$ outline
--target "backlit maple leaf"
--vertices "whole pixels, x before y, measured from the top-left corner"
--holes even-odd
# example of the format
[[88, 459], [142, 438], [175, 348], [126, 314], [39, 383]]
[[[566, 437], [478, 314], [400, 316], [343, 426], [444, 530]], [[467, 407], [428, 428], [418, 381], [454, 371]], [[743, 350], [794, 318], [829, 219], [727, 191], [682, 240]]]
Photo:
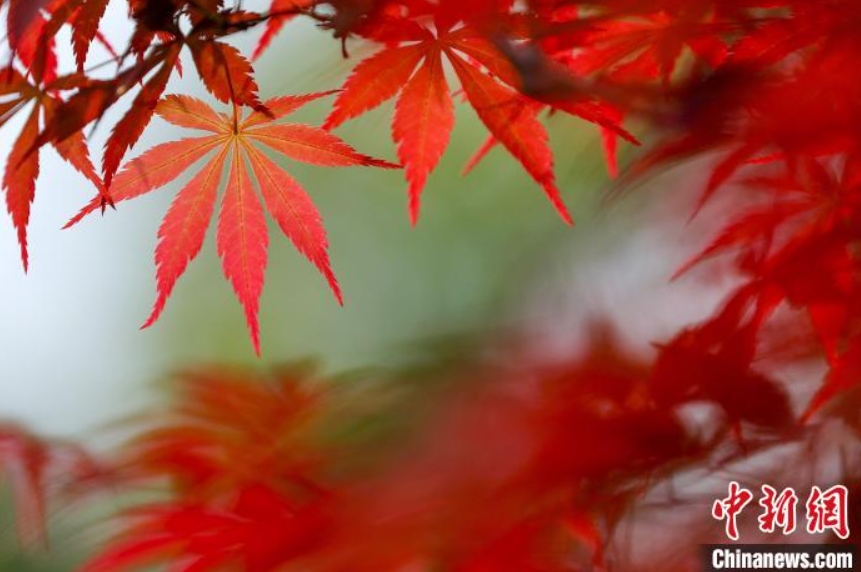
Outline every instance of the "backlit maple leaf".
[[[6, 206], [16, 230], [25, 272], [29, 265], [27, 230], [29, 224], [32, 204], [35, 197], [35, 188], [40, 169], [40, 154], [33, 149], [41, 125], [50, 123], [55, 120], [62, 101], [51, 94], [49, 90], [37, 84], [30, 83], [26, 77], [11, 66], [0, 70], [0, 97], [4, 98], [0, 106], [0, 129], [13, 117], [27, 109], [27, 117], [8, 156], [2, 180], [2, 189], [5, 194]], [[104, 198], [104, 188], [91, 163], [83, 134], [78, 130], [61, 141], [51, 144], [63, 159], [100, 189]]]
[[453, 31], [439, 23], [436, 36], [430, 30], [414, 25], [392, 23], [386, 33], [397, 31], [400, 39], [414, 43], [385, 49], [358, 64], [344, 85], [324, 126], [331, 129], [380, 105], [398, 95], [393, 122], [393, 133], [409, 186], [409, 210], [412, 223], [418, 220], [421, 193], [429, 175], [437, 165], [448, 144], [455, 119], [450, 89], [444, 73], [443, 54], [449, 60], [469, 102], [492, 135], [518, 160], [533, 179], [541, 185], [553, 205], [566, 222], [571, 223], [571, 218], [557, 187], [553, 166], [553, 156], [544, 127], [538, 120], [535, 108], [524, 104], [521, 96], [509, 86], [517, 83], [516, 73], [505, 57], [487, 40], [470, 27], [462, 27]]
[[[225, 275], [243, 306], [255, 351], [260, 353], [258, 312], [267, 261], [268, 234], [260, 197], [274, 220], [299, 251], [313, 263], [326, 278], [338, 301], [342, 304], [342, 295], [330, 264], [326, 234], [319, 212], [302, 187], [263, 152], [260, 145], [299, 162], [331, 167], [364, 165], [391, 168], [395, 165], [358, 153], [343, 141], [321, 129], [307, 125], [273, 123], [307, 103], [329, 93], [316, 93], [311, 95], [278, 97], [264, 102], [265, 111], [253, 111], [243, 119], [236, 108], [232, 116], [216, 112], [201, 100], [181, 95], [167, 96], [159, 102], [155, 113], [172, 124], [210, 133], [201, 137], [188, 138], [158, 145], [127, 164], [114, 180], [110, 193], [115, 201], [131, 199], [164, 186], [206, 156], [211, 155], [205, 165], [177, 195], [159, 229], [156, 255], [158, 296], [145, 328], [157, 321], [177, 280], [201, 249], [208, 224], [214, 210], [224, 165], [229, 164], [227, 187], [223, 195], [217, 228], [217, 248]], [[101, 206], [101, 197], [96, 197], [66, 225], [71, 226]], [[249, 163], [256, 182], [256, 190], [248, 169]]]
[[269, 17], [266, 21], [264, 31], [260, 38], [252, 56], [252, 60], [257, 60], [269, 47], [272, 41], [287, 23], [303, 10], [307, 9], [314, 5], [313, 0], [272, 0], [269, 12]]

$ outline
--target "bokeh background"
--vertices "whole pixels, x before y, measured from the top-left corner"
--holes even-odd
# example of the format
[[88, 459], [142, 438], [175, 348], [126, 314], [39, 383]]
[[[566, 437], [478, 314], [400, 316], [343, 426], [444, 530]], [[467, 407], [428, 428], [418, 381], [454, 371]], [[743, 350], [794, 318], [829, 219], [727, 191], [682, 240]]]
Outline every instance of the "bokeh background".
[[[550, 354], [571, 355], [593, 322], [610, 319], [628, 346], [642, 353], [653, 351], [648, 342], [670, 335], [679, 325], [709, 314], [725, 285], [688, 279], [671, 284], [668, 277], [704, 237], [697, 224], [685, 225], [671, 182], [697, 183], [700, 179], [696, 164], [684, 175], [659, 178], [649, 188], [608, 201], [608, 181], [595, 128], [566, 116], [548, 119], [561, 188], [578, 224], [565, 227], [537, 187], [510, 156], [498, 149], [464, 179], [460, 170], [487, 135], [472, 111], [460, 105], [452, 143], [426, 190], [421, 222], [412, 230], [406, 214], [406, 186], [400, 172], [369, 169], [330, 169], [288, 165], [319, 206], [329, 231], [332, 261], [346, 295], [346, 307], [339, 307], [316, 270], [272, 226], [269, 265], [261, 307], [263, 358], [254, 357], [241, 309], [221, 274], [211, 227], [204, 250], [179, 283], [160, 322], [145, 332], [137, 329], [148, 314], [155, 294], [153, 252], [160, 219], [183, 180], [66, 231], [58, 230], [93, 193], [87, 183], [51, 153], [45, 153], [30, 227], [31, 271], [24, 275], [11, 221], [0, 221], [0, 418], [19, 422], [42, 434], [75, 439], [99, 450], [112, 446], [121, 435], [112, 425], [167, 398], [164, 375], [190, 365], [213, 362], [259, 366], [313, 358], [328, 372], [401, 364], [420, 359], [427, 340], [515, 331], [540, 342], [531, 344]], [[339, 43], [306, 21], [293, 22], [256, 66], [264, 97], [337, 88], [351, 66], [341, 58]], [[63, 570], [79, 547], [70, 515], [58, 515], [54, 551], [33, 561], [16, 548], [8, 506], [0, 503], [0, 570]], [[389, 124], [392, 108], [390, 103], [337, 131], [362, 152], [394, 160]], [[110, 4], [105, 35], [118, 41], [129, 31], [123, 5]], [[177, 137], [179, 130], [155, 120], [134, 151]], [[209, 100], [191, 72], [168, 89]], [[322, 100], [302, 111], [295, 119], [320, 124], [332, 101]], [[0, 132], [0, 155], [6, 156], [19, 126], [14, 121]], [[90, 134], [98, 149], [114, 116]], [[57, 38], [63, 58], [70, 58], [68, 37]], [[371, 52], [357, 43], [349, 50], [355, 59]], [[241, 48], [249, 54], [257, 35], [249, 33]], [[679, 224], [660, 224], [669, 217]]]

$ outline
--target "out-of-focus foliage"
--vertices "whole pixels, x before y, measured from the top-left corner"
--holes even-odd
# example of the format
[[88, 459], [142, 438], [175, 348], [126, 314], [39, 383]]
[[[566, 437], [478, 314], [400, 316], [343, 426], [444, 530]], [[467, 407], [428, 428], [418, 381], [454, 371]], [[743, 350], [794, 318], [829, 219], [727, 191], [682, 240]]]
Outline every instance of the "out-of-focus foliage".
[[[708, 492], [725, 487], [725, 475], [746, 474], [746, 478], [801, 487], [824, 481], [855, 483], [861, 468], [852, 461], [835, 468], [832, 458], [842, 450], [848, 459], [860, 451], [857, 410], [847, 394], [804, 424], [798, 422], [799, 397], [772, 375], [798, 356], [752, 371], [726, 355], [701, 355], [691, 340], [705, 333], [693, 330], [672, 341], [656, 360], [637, 359], [621, 351], [607, 328], [595, 328], [589, 350], [562, 363], [534, 360], [529, 344], [516, 338], [490, 345], [461, 340], [420, 367], [325, 378], [309, 366], [280, 368], [264, 375], [219, 366], [190, 371], [171, 379], [177, 394], [171, 407], [140, 418], [135, 435], [102, 466], [114, 491], [163, 491], [152, 500], [141, 500], [113, 517], [113, 538], [80, 569], [85, 572], [109, 572], [163, 564], [170, 570], [214, 571], [351, 570], [583, 570], [595, 567], [618, 570], [698, 570], [697, 545], [722, 538], [723, 526], [707, 516]], [[785, 474], [787, 461], [812, 467], [810, 473]], [[745, 536], [758, 535], [754, 516], [741, 519]], [[780, 344], [784, 332], [769, 332], [769, 341]]]
[[97, 477], [101, 472], [96, 463], [84, 450], [74, 444], [50, 441], [38, 437], [17, 426], [0, 423], [0, 478], [9, 484], [16, 504], [18, 538], [26, 545], [45, 545], [46, 506], [49, 497], [71, 493], [76, 488]]

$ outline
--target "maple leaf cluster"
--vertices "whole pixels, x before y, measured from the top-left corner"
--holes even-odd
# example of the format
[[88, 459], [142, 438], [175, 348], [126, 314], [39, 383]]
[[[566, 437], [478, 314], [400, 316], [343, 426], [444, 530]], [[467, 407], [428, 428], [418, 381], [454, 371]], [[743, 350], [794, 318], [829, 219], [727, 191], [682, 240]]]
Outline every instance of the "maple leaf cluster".
[[[27, 233], [42, 149], [49, 145], [96, 187], [98, 195], [77, 217], [165, 185], [210, 152], [216, 156], [178, 196], [162, 225], [156, 258], [159, 294], [150, 324], [160, 311], [177, 278], [198, 252], [220, 181], [216, 172], [222, 161], [232, 165], [219, 217], [218, 248], [227, 276], [245, 309], [253, 342], [259, 352], [256, 314], [265, 271], [267, 239], [257, 193], [284, 232], [327, 278], [340, 301], [318, 212], [298, 186], [248, 141], [252, 140], [290, 158], [325, 166], [395, 166], [356, 153], [334, 136], [309, 127], [262, 127], [292, 110], [286, 99], [260, 100], [252, 63], [227, 41], [232, 35], [263, 28], [254, 57], [260, 57], [291, 18], [307, 17], [348, 45], [370, 41], [381, 49], [355, 65], [322, 128], [327, 132], [391, 99], [396, 99], [391, 132], [408, 185], [410, 219], [417, 222], [423, 188], [446, 149], [454, 124], [454, 100], [461, 95], [489, 130], [488, 140], [466, 166], [470, 169], [497, 145], [508, 151], [544, 191], [564, 221], [572, 221], [554, 176], [554, 158], [543, 121], [561, 113], [595, 124], [602, 134], [610, 172], [616, 174], [618, 139], [639, 143], [622, 123], [627, 119], [653, 128], [654, 142], [626, 171], [636, 177], [660, 165], [716, 149], [732, 150], [715, 170], [704, 199], [745, 163], [784, 160], [793, 179], [797, 163], [847, 153], [853, 142], [853, 118], [857, 116], [853, 26], [859, 11], [851, 0], [823, 2], [732, 0], [638, 2], [634, 0], [599, 1], [535, 0], [524, 3], [501, 0], [276, 0], [256, 11], [219, 0], [127, 0], [133, 28], [125, 46], [112, 46], [99, 29], [109, 0], [5, 0], [0, 5], [5, 10], [10, 58], [0, 77], [0, 127], [20, 113], [27, 117], [7, 160], [3, 184], [8, 211], [17, 230], [24, 267], [28, 266]], [[124, 159], [155, 115], [184, 127], [209, 131], [226, 146], [186, 140], [158, 147], [125, 164]], [[182, 54], [187, 52], [200, 79], [215, 100], [228, 105], [226, 116], [184, 96], [163, 97], [170, 78], [182, 70]], [[83, 131], [122, 99], [130, 99], [101, 152], [101, 170], [94, 167]], [[59, 70], [54, 37], [64, 26], [71, 30], [76, 69]], [[92, 65], [92, 43], [100, 43], [114, 59]], [[250, 138], [243, 125], [269, 131]], [[113, 77], [103, 78], [105, 64], [115, 66]]]

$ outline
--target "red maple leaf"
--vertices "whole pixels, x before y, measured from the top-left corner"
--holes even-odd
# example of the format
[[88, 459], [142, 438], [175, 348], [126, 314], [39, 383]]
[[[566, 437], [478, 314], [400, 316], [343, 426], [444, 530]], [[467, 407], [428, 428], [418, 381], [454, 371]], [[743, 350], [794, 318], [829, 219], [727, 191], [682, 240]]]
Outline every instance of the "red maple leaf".
[[99, 26], [110, 0], [78, 0], [79, 7], [70, 20], [72, 32], [73, 47], [79, 72], [83, 70], [90, 47], [95, 39], [99, 38], [110, 51], [114, 51], [99, 34]]
[[[263, 21], [257, 13], [223, 9], [221, 2], [187, 2], [168, 0], [153, 2], [129, 1], [129, 8], [136, 25], [127, 50], [116, 58], [121, 69], [130, 55], [137, 60], [110, 79], [97, 80], [86, 77], [80, 72], [93, 40], [99, 38], [99, 25], [106, 7], [105, 0], [69, 0], [55, 5], [48, 26], [32, 36], [37, 47], [50, 41], [64, 23], [71, 24], [73, 42], [79, 73], [62, 78], [63, 89], [74, 90], [68, 100], [61, 103], [58, 120], [46, 124], [36, 141], [35, 146], [61, 141], [98, 119], [122, 97], [140, 86], [130, 108], [115, 125], [106, 143], [102, 163], [104, 183], [108, 189], [125, 155], [138, 140], [153, 116], [155, 107], [174, 71], [181, 68], [180, 55], [183, 46], [188, 48], [201, 81], [217, 100], [261, 109], [251, 63], [234, 47], [218, 39]], [[36, 50], [43, 60], [53, 55], [52, 50]], [[180, 31], [187, 23], [192, 27], [186, 34]]]
[[[0, 69], [0, 97], [4, 98], [0, 106], [0, 127], [4, 126], [7, 121], [23, 109], [30, 108], [29, 113], [7, 159], [2, 185], [5, 195], [7, 208], [16, 229], [25, 271], [29, 268], [27, 231], [32, 203], [35, 197], [35, 188], [40, 168], [40, 157], [35, 148], [41, 124], [49, 124], [55, 120], [62, 101], [52, 95], [49, 89], [30, 83], [26, 77], [12, 67]], [[79, 129], [61, 141], [52, 143], [54, 148], [62, 158], [96, 185], [99, 190], [103, 188], [91, 162], [83, 135]]]
[[665, 12], [656, 12], [636, 19], [612, 21], [599, 26], [599, 29], [587, 35], [583, 43], [589, 47], [581, 51], [573, 60], [573, 67], [583, 73], [598, 73], [616, 76], [628, 81], [661, 79], [665, 85], [669, 85], [682, 57], [688, 48], [701, 61], [713, 67], [721, 63], [727, 55], [727, 46], [722, 37], [726, 33], [728, 26], [715, 22], [714, 17], [699, 7], [670, 14]]
[[270, 8], [263, 32], [252, 55], [252, 60], [258, 59], [269, 47], [272, 41], [275, 37], [287, 23], [303, 10], [311, 8], [314, 4], [314, 0], [272, 0]]
[[[206, 164], [176, 197], [161, 225], [156, 253], [158, 296], [145, 328], [157, 320], [177, 280], [200, 250], [215, 204], [225, 163], [229, 163], [229, 176], [220, 211], [217, 233], [217, 247], [225, 276], [231, 283], [244, 308], [254, 348], [259, 353], [258, 301], [263, 287], [267, 256], [268, 238], [264, 213], [257, 192], [281, 230], [327, 279], [338, 301], [342, 302], [341, 292], [330, 265], [326, 235], [320, 215], [310, 198], [298, 183], [265, 154], [260, 145], [296, 161], [330, 167], [365, 165], [393, 169], [395, 165], [358, 153], [340, 139], [321, 129], [307, 125], [273, 123], [307, 103], [329, 93], [278, 97], [263, 103], [267, 111], [254, 111], [242, 119], [236, 107], [232, 116], [217, 112], [199, 99], [176, 95], [163, 98], [156, 110], [159, 116], [172, 124], [210, 133], [201, 137], [189, 138], [158, 145], [127, 164], [114, 180], [111, 193], [115, 202], [135, 198], [161, 187], [173, 180], [205, 156], [211, 155]], [[68, 223], [67, 228], [100, 207], [102, 198], [96, 197]], [[257, 182], [256, 187], [252, 184], [248, 163]]]
[[469, 102], [492, 135], [519, 161], [534, 180], [539, 183], [562, 218], [569, 223], [573, 222], [556, 185], [551, 151], [546, 130], [537, 118], [537, 110], [509, 85], [517, 84], [517, 74], [506, 58], [494, 45], [475, 30], [467, 26], [453, 30], [438, 23], [437, 34], [414, 23], [390, 24], [385, 33], [388, 38], [396, 33], [400, 43], [409, 43], [386, 48], [358, 64], [344, 85], [324, 126], [331, 129], [376, 107], [398, 95], [393, 122], [393, 134], [409, 186], [409, 209], [411, 221], [415, 223], [419, 217], [420, 196], [428, 177], [437, 165], [447, 146], [454, 123], [454, 108], [448, 83], [443, 72], [443, 54], [451, 63]]

